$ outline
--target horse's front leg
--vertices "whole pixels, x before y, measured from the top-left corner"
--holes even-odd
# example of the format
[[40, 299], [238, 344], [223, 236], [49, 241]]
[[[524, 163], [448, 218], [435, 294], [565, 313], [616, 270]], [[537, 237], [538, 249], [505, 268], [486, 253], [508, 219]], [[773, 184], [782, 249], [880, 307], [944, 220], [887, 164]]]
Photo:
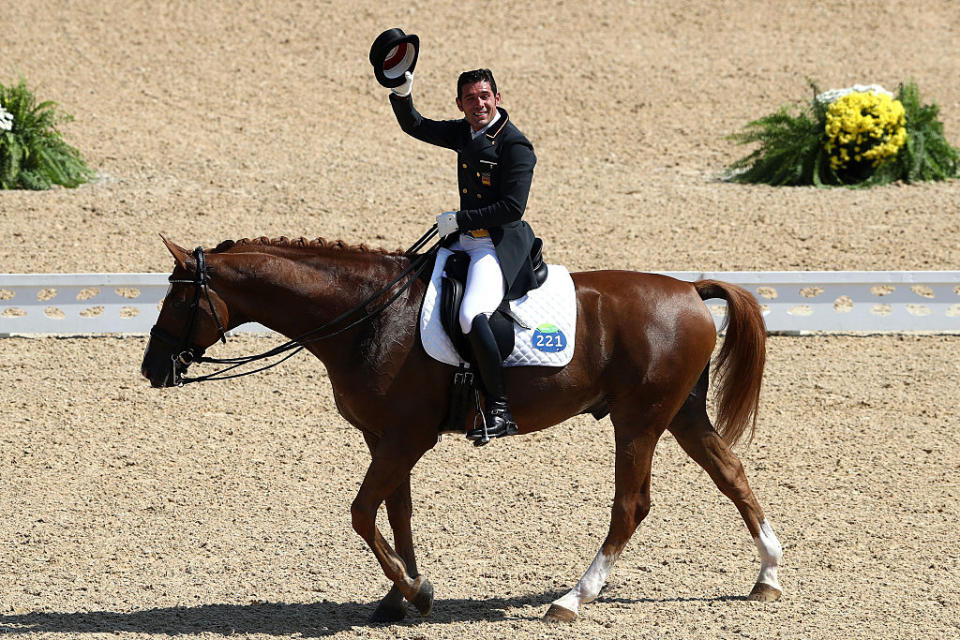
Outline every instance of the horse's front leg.
[[[411, 527], [412, 505], [409, 477], [386, 499], [387, 514], [394, 536], [394, 545], [399, 556], [405, 561], [408, 575], [414, 578], [419, 577], [413, 544]], [[371, 622], [396, 622], [402, 620], [406, 615], [406, 601], [398, 586], [394, 585], [382, 599], [370, 619]]]
[[[409, 481], [410, 470], [427, 448], [410, 453], [411, 442], [407, 441], [401, 446], [380, 440], [372, 449], [373, 459], [351, 509], [353, 528], [368, 544], [379, 562], [385, 574], [395, 585], [385, 597], [373, 616], [380, 621], [396, 621], [405, 615], [404, 598], [409, 601], [425, 616], [429, 615], [433, 604], [433, 589], [429, 581], [419, 574], [414, 556], [410, 523], [412, 508]], [[395, 551], [383, 537], [376, 525], [377, 509], [386, 499], [388, 514], [400, 555]]]
[[[407, 572], [412, 578], [417, 578], [419, 573], [417, 568], [411, 529], [412, 503], [409, 474], [386, 500], [387, 515], [394, 535], [394, 543], [397, 553], [406, 562]], [[393, 585], [382, 599], [370, 619], [371, 622], [398, 622], [406, 616], [406, 600], [397, 586]], [[363, 434], [372, 457], [379, 439], [368, 433]]]

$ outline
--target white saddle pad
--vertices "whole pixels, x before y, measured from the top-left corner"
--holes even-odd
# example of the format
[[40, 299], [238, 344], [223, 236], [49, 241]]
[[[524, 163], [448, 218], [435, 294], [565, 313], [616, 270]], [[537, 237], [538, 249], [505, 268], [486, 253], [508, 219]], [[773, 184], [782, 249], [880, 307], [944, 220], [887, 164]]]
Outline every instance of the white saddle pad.
[[[574, 285], [568, 270], [564, 266], [550, 264], [548, 268], [548, 277], [543, 285], [517, 300], [509, 302], [511, 309], [527, 328], [515, 324], [515, 345], [513, 351], [504, 362], [504, 366], [565, 366], [572, 359], [576, 335], [576, 297]], [[443, 363], [459, 365], [462, 361], [441, 324], [439, 298], [443, 268], [447, 259], [452, 252], [445, 248], [440, 248], [423, 304], [420, 319], [420, 332], [424, 348], [431, 357]]]

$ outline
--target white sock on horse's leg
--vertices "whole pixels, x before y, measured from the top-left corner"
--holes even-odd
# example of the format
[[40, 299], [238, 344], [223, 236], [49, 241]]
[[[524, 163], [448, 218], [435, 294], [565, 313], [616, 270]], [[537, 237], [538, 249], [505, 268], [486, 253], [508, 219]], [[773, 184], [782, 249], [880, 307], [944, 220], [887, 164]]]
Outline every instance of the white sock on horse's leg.
[[615, 562], [617, 557], [604, 554], [602, 549], [598, 553], [585, 574], [567, 594], [556, 600], [552, 604], [569, 610], [576, 614], [580, 605], [593, 601], [599, 594]]
[[761, 569], [757, 580], [757, 584], [765, 584], [777, 590], [783, 592], [778, 579], [778, 570], [782, 555], [782, 546], [768, 521], [764, 519], [760, 526], [759, 535], [754, 538], [761, 560]]

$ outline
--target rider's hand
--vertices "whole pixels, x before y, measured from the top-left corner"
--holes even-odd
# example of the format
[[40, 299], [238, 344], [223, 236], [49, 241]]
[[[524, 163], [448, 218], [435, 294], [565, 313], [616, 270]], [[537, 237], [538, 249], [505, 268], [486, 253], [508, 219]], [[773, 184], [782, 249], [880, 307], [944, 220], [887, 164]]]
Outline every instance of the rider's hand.
[[437, 229], [440, 237], [445, 238], [452, 233], [456, 233], [459, 229], [457, 222], [457, 216], [456, 212], [452, 211], [450, 212], [446, 212], [438, 216], [437, 217]]
[[412, 72], [408, 71], [404, 73], [405, 82], [400, 85], [391, 89], [392, 92], [399, 97], [406, 97], [411, 94], [414, 77]]

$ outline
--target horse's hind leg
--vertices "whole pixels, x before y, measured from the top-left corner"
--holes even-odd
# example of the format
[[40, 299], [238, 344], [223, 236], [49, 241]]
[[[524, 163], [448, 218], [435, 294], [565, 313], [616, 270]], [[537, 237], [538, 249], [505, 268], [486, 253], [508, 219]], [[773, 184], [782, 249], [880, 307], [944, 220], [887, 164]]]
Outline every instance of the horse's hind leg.
[[[571, 622], [577, 619], [580, 606], [595, 599], [603, 586], [609, 573], [620, 554], [641, 521], [648, 514], [650, 507], [650, 475], [653, 450], [664, 429], [650, 428], [638, 434], [631, 433], [632, 438], [622, 438], [619, 429], [617, 433], [615, 471], [616, 485], [609, 532], [598, 553], [585, 574], [568, 593], [553, 602], [544, 616], [544, 621], [559, 622]], [[632, 424], [658, 424], [655, 420], [640, 419]], [[616, 426], [619, 422], [615, 410], [611, 416]], [[665, 422], [665, 418], [658, 422]]]
[[706, 371], [672, 422], [669, 429], [682, 448], [706, 471], [722, 493], [732, 500], [742, 516], [759, 552], [761, 563], [758, 579], [747, 599], [759, 601], [775, 601], [781, 596], [782, 589], [778, 579], [778, 571], [782, 555], [782, 547], [749, 485], [741, 462], [728, 445], [712, 426], [705, 408], [707, 377]]

